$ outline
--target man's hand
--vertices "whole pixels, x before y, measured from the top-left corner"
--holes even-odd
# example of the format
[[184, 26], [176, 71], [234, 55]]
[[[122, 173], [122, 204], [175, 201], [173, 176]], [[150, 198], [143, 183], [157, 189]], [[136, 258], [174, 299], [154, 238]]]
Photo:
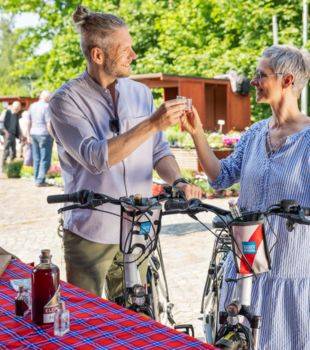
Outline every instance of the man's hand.
[[155, 111], [151, 117], [151, 121], [155, 126], [158, 131], [162, 131], [166, 129], [170, 126], [174, 125], [180, 122], [180, 118], [184, 115], [186, 107], [186, 102], [183, 100], [169, 100], [164, 103]]
[[187, 200], [194, 198], [201, 199], [202, 197], [202, 191], [198, 186], [190, 184], [180, 182], [175, 186], [179, 189], [184, 192], [185, 195]]

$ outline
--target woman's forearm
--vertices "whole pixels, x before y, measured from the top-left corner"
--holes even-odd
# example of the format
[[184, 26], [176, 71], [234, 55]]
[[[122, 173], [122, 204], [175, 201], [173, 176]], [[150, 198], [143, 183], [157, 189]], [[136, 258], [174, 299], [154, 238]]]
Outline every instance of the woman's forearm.
[[202, 128], [192, 135], [192, 136], [196, 149], [200, 163], [204, 171], [210, 180], [210, 181], [214, 181], [218, 177], [220, 173], [220, 162], [210, 147], [205, 136]]

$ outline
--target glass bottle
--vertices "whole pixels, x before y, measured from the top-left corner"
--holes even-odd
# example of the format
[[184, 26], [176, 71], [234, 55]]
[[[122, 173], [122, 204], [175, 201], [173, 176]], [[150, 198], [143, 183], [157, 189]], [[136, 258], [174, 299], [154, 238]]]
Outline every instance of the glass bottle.
[[31, 277], [32, 291], [32, 321], [38, 325], [53, 323], [56, 310], [58, 306], [59, 282], [59, 270], [57, 266], [51, 263], [51, 257], [50, 250], [46, 249], [41, 251], [40, 260], [40, 264], [33, 269]]
[[62, 336], [67, 333], [70, 329], [70, 319], [69, 312], [70, 311], [65, 308], [65, 302], [61, 301], [57, 310], [56, 310], [54, 322], [54, 335], [57, 336]]
[[28, 306], [24, 291], [24, 287], [23, 286], [19, 286], [18, 294], [16, 298], [15, 299], [15, 312], [16, 316], [24, 316], [25, 312], [28, 310]]

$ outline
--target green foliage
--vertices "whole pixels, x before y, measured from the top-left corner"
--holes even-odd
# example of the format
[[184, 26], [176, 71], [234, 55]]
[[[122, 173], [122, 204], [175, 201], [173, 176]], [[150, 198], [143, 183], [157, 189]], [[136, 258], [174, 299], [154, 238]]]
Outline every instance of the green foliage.
[[181, 147], [186, 149], [190, 149], [194, 148], [194, 144], [192, 139], [190, 135], [186, 132], [182, 132], [179, 125], [175, 125], [167, 129], [164, 133], [167, 140], [172, 147]]
[[14, 160], [6, 164], [4, 168], [6, 174], [8, 178], [20, 178], [21, 176], [21, 170], [23, 166], [23, 161], [18, 160]]
[[64, 185], [62, 177], [55, 177], [54, 180], [55, 185], [58, 186], [63, 187]]
[[[183, 169], [185, 168], [181, 169], [181, 176], [187, 180], [188, 182], [197, 186], [202, 190], [204, 196], [207, 197], [213, 197], [234, 196], [238, 196], [240, 191], [240, 185], [239, 183], [235, 184], [228, 188], [224, 190], [218, 191], [212, 188], [206, 178], [201, 176], [201, 173], [200, 175], [195, 171], [191, 169]], [[161, 178], [160, 177], [154, 169], [153, 172], [153, 179], [157, 180]]]
[[34, 173], [33, 167], [31, 166], [27, 166], [23, 165], [21, 171], [21, 177], [28, 178], [29, 178], [33, 177]]
[[190, 180], [191, 183], [197, 186], [202, 190], [204, 194], [209, 195], [214, 194], [215, 192], [215, 190], [210, 186], [209, 182], [204, 179], [200, 178], [194, 178]]
[[[111, 12], [122, 17], [127, 23], [133, 36], [134, 48], [139, 56], [133, 67], [135, 73], [151, 73], [160, 72], [164, 73], [210, 77], [232, 69], [251, 77], [257, 64], [257, 60], [264, 48], [272, 44], [272, 15], [278, 15], [279, 35], [279, 42], [301, 46], [302, 2], [294, 0], [127, 0], [84, 0], [83, 4], [93, 10]], [[40, 18], [40, 26], [16, 31], [14, 33], [17, 43], [13, 45], [19, 54], [10, 74], [15, 78], [20, 77], [33, 83], [28, 86], [28, 94], [35, 94], [44, 87], [53, 90], [69, 79], [83, 71], [85, 63], [79, 48], [79, 41], [70, 17], [79, 1], [75, 1], [1, 0], [2, 11], [8, 15], [26, 12], [36, 13]], [[252, 121], [268, 117], [270, 113], [268, 106], [260, 106], [255, 103], [252, 90]], [[42, 39], [51, 41], [52, 49], [47, 53], [39, 55], [35, 53]], [[156, 92], [156, 104], [159, 104], [160, 94]]]
[[20, 51], [16, 45], [17, 45], [19, 35], [19, 31], [14, 31], [12, 23], [13, 21], [13, 16], [1, 16], [0, 12], [0, 73], [1, 79], [0, 92], [0, 96], [7, 95], [20, 95], [22, 96], [27, 95], [27, 84], [28, 82], [26, 77], [22, 77], [20, 78], [15, 75], [12, 68], [17, 57], [19, 57]]
[[52, 152], [52, 156], [51, 163], [54, 164], [56, 163], [59, 164], [59, 159], [56, 145], [55, 144], [54, 142], [54, 146]]

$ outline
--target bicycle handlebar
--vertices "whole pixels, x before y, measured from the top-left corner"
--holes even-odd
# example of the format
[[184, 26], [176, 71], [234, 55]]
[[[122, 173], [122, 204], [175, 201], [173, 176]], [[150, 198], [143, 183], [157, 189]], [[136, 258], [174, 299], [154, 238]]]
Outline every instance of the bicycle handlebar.
[[[182, 214], [194, 215], [200, 212], [205, 212], [209, 211], [219, 216], [227, 215], [232, 212], [209, 204], [203, 203], [198, 199], [186, 200], [179, 190], [167, 186], [164, 193], [147, 199], [148, 200], [152, 199], [158, 203], [166, 199], [163, 215]], [[76, 208], [91, 209], [103, 204], [108, 203], [119, 205], [122, 203], [133, 204], [133, 196], [129, 197], [123, 197], [119, 199], [115, 199], [106, 195], [92, 192], [87, 190], [82, 190], [74, 193], [61, 195], [52, 195], [47, 197], [47, 203], [65, 203], [67, 202], [80, 203], [76, 205], [71, 205], [60, 209], [59, 211], [71, 210]], [[258, 217], [272, 215], [277, 215], [283, 217], [292, 222], [295, 223], [310, 225], [310, 220], [305, 218], [310, 215], [310, 208], [303, 208], [298, 205], [298, 203], [292, 200], [283, 200], [279, 203], [272, 206], [265, 212], [246, 212], [242, 213], [241, 217], [235, 220], [257, 220]]]
[[69, 202], [85, 204], [89, 191], [85, 190], [83, 190], [69, 194], [55, 195], [51, 195], [47, 197], [47, 201], [49, 204], [60, 203], [64, 203]]
[[200, 212], [208, 211], [212, 212], [217, 215], [226, 215], [230, 214], [230, 211], [218, 207], [203, 203], [198, 199], [192, 199], [187, 201], [185, 200], [180, 200], [176, 201], [173, 199], [166, 201], [165, 206], [165, 211], [164, 215], [177, 214], [196, 214]]

